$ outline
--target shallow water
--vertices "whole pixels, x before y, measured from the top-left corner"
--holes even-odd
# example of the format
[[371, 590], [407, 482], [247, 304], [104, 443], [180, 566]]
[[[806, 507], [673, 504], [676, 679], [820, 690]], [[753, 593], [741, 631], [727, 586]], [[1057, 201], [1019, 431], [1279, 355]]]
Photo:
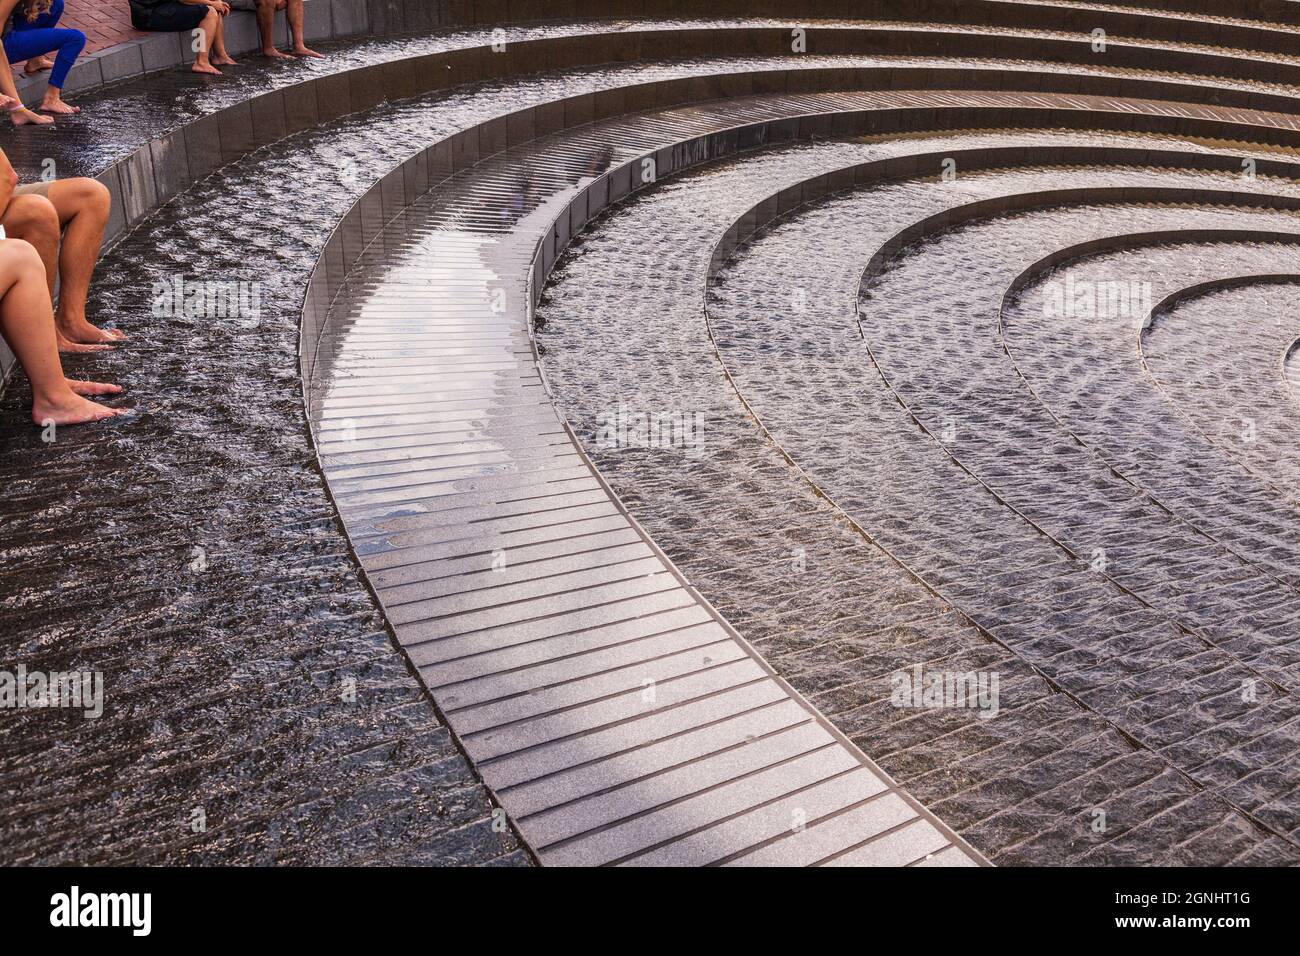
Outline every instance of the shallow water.
[[[1177, 304], [1142, 333], [1142, 358], [1169, 403], [1222, 451], [1268, 481], [1279, 494], [1300, 496], [1300, 435], [1297, 431], [1296, 405], [1285, 374], [1284, 356], [1300, 329], [1300, 317], [1295, 313], [1295, 285], [1261, 281], [1247, 286], [1214, 291]], [[1216, 274], [1247, 276], [1260, 274], [1258, 257], [1241, 258], [1234, 249], [1219, 247], [1212, 251]]]
[[[778, 669], [918, 796], [998, 861], [1149, 860], [1160, 850], [1121, 838], [1095, 841], [1040, 827], [1037, 811], [1102, 791], [1134, 826], [1157, 788], [1178, 802], [1177, 775], [1151, 749], [1095, 760], [1109, 733], [1097, 717], [1120, 715], [1143, 690], [1100, 691], [1131, 668], [1164, 665], [1181, 638], [1173, 626], [1098, 577], [993, 498], [904, 416], [866, 355], [854, 320], [857, 280], [872, 249], [890, 233], [936, 208], [998, 192], [1054, 187], [1088, 173], [1055, 169], [964, 175], [951, 185], [904, 182], [805, 210], [743, 250], [709, 295], [710, 321], [728, 371], [776, 439], [883, 550], [850, 531], [774, 452], [720, 372], [702, 318], [701, 267], [725, 225], [763, 195], [824, 168], [874, 156], [869, 147], [827, 144], [810, 149], [777, 150], [668, 182], [609, 216], [587, 234], [558, 271], [541, 311], [547, 371], [562, 406], [616, 490], [697, 586], [742, 628]], [[1007, 674], [1002, 716], [987, 722], [892, 713], [884, 701], [891, 669], [915, 660], [971, 661]], [[992, 246], [975, 244], [977, 255], [945, 260], [945, 270], [880, 309], [875, 332], [903, 355], [915, 355], [923, 332], [928, 356], [943, 340], [929, 327], [946, 319], [948, 303], [976, 302], [970, 282]], [[620, 402], [635, 408], [703, 411], [707, 452], [689, 459], [678, 450], [603, 449], [592, 438], [599, 415]], [[1232, 723], [1220, 691], [1196, 689], [1190, 684], [1170, 691], [1155, 713], [1184, 715], [1181, 735], [1152, 716], [1147, 738], [1157, 745]], [[1225, 829], [1211, 799], [1178, 818], [1184, 836], [1230, 859], [1250, 828], [1240, 818]], [[1091, 692], [1085, 709], [1053, 696], [1022, 667], [1025, 659]], [[1166, 171], [1106, 172], [1104, 184], [1176, 180]], [[1015, 650], [1012, 656], [947, 611], [950, 602]], [[1123, 628], [1098, 629], [1079, 616], [1081, 599]], [[906, 564], [949, 600], [911, 592]], [[1217, 712], [1210, 724], [1187, 716], [1189, 705]], [[928, 370], [909, 368], [894, 373], [909, 385]], [[1008, 799], [1030, 766], [1036, 783]], [[980, 136], [937, 136], [957, 149]], [[928, 361], [963, 360], [947, 348]], [[898, 599], [912, 617], [897, 627]]]
[[[370, 183], [425, 144], [513, 108], [615, 83], [771, 64], [771, 59], [640, 64], [474, 87], [378, 109], [283, 140], [223, 169], [169, 202], [102, 260], [92, 289], [91, 319], [127, 330], [132, 343], [113, 354], [69, 360], [70, 373], [126, 384], [134, 417], [109, 425], [61, 431], [51, 444], [26, 425], [27, 390], [20, 382], [4, 397], [0, 452], [4, 577], [0, 605], [7, 659], [34, 668], [104, 671], [108, 713], [89, 726], [60, 713], [28, 712], [4, 725], [8, 817], [19, 837], [4, 844], [11, 861], [323, 862], [392, 859], [419, 862], [522, 860], [510, 836], [491, 832], [487, 798], [395, 650], [350, 554], [317, 470], [305, 420], [297, 363], [298, 315], [308, 274], [332, 224]], [[156, 296], [178, 280], [231, 283], [256, 291], [257, 313], [208, 317], [155, 311]], [[177, 837], [176, 820], [200, 794], [211, 827], [205, 837]], [[362, 713], [337, 702], [355, 680]], [[50, 832], [93, 833], [78, 841], [50, 842]], [[110, 141], [84, 160], [99, 163], [115, 148]], [[53, 798], [69, 791], [86, 797], [70, 804]]]
[[[0, 451], [3, 581], [0, 610], [7, 655], [32, 667], [105, 670], [111, 706], [100, 723], [30, 712], [4, 724], [6, 862], [523, 862], [513, 839], [490, 832], [486, 795], [398, 655], [348, 550], [314, 463], [297, 376], [297, 319], [307, 275], [332, 224], [367, 185], [425, 143], [510, 109], [620, 82], [790, 64], [790, 60], [739, 58], [619, 67], [495, 84], [385, 107], [275, 144], [201, 182], [168, 204], [104, 259], [95, 284], [91, 318], [120, 325], [133, 339], [115, 354], [70, 362], [76, 373], [128, 383], [136, 416], [108, 427], [62, 431], [52, 443], [24, 425], [22, 386], [4, 398]], [[822, 462], [843, 481], [839, 511], [811, 491], [755, 429], [717, 364], [702, 319], [701, 265], [723, 225], [776, 186], [846, 162], [908, 150], [908, 144], [824, 144], [780, 150], [668, 184], [597, 225], [559, 275], [541, 335], [562, 401], [588, 436], [594, 414], [615, 401], [705, 414], [709, 454], [691, 459], [674, 448], [597, 455], [630, 505], [695, 580], [797, 685], [936, 810], [1006, 861], [1139, 860], [1152, 848], [1045, 827], [1042, 816], [1089, 794], [1113, 801], [1125, 833], [1161, 806], [1190, 801], [1182, 838], [1196, 843], [1202, 861], [1273, 852], [1220, 803], [1205, 802], [1150, 751], [1133, 751], [1096, 716], [1059, 695], [1029, 666], [1072, 653], [1056, 643], [1039, 649], [999, 601], [1038, 591], [1039, 612], [1080, 575], [1075, 561], [1033, 562], [1051, 551], [934, 453], [900, 437], [910, 429], [854, 345], [853, 288], [822, 284], [849, 277], [884, 219], [880, 204], [851, 209], [835, 233], [818, 211], [758, 242], [736, 267], [737, 298], [714, 316], [725, 359], [749, 398], [803, 463]], [[82, 101], [99, 125], [61, 130], [62, 175], [99, 170], [153, 134], [266, 87], [265, 70], [212, 83], [185, 76], [107, 91]], [[1008, 696], [1001, 723], [955, 713], [900, 713], [888, 707], [882, 677], [917, 659], [1001, 672]], [[156, 285], [180, 278], [232, 282], [254, 291], [258, 309], [232, 316], [159, 315]], [[363, 63], [489, 41], [483, 31], [451, 38], [370, 41], [276, 71], [274, 85]], [[827, 323], [800, 322], [775, 338], [748, 309], [777, 315], [798, 290]], [[1012, 654], [961, 615], [978, 585], [991, 596], [978, 606], [981, 626], [1023, 639]], [[948, 136], [945, 142], [1057, 141], [1055, 133]], [[903, 186], [880, 196], [889, 215], [914, 214], [914, 198]], [[805, 57], [799, 66], [955, 61]], [[1088, 599], [1118, 614], [1118, 592], [1097, 584]], [[1004, 577], [972, 581], [959, 572], [992, 560]], [[183, 826], [199, 806], [211, 829], [196, 835]], [[458, 222], [456, 227], [490, 237], [500, 222]], [[1005, 179], [1015, 189], [1050, 175], [1040, 170]], [[1173, 639], [1164, 633], [1139, 653], [1162, 656]], [[968, 494], [969, 511], [953, 516], [947, 495]], [[773, 264], [811, 269], [792, 285]], [[573, 27], [543, 27], [510, 36], [560, 35]], [[1179, 706], [1214, 706], [1186, 690]], [[27, 140], [26, 156], [39, 157], [44, 144]]]

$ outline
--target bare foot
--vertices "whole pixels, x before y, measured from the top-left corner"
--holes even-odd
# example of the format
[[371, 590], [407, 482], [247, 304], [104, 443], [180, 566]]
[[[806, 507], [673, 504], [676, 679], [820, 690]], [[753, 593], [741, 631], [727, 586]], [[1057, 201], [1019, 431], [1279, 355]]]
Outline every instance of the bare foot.
[[261, 50], [263, 56], [274, 59], [288, 60], [295, 58], [288, 54], [284, 53], [273, 47]]
[[42, 116], [28, 109], [24, 109], [11, 111], [9, 115], [14, 126], [35, 125], [50, 125], [54, 123], [53, 117]]
[[25, 64], [24, 71], [27, 75], [32, 75], [36, 73], [52, 69], [54, 62], [47, 56], [41, 56], [29, 59]]
[[211, 57], [211, 62], [217, 65], [225, 65], [229, 66], [238, 65], [236, 60], [228, 55], [217, 55], [213, 54]]
[[53, 424], [62, 426], [94, 422], [124, 414], [126, 410], [114, 409], [94, 402], [75, 394], [70, 394], [67, 399], [59, 402], [37, 401], [33, 403], [32, 420], [36, 425], [44, 427]]
[[205, 64], [201, 64], [196, 61], [191, 68], [191, 72], [210, 75], [222, 75], [221, 71], [209, 63]]
[[101, 329], [91, 324], [83, 318], [70, 318], [60, 315], [57, 323], [58, 327], [57, 331], [60, 338], [72, 344], [89, 345], [110, 344], [126, 340], [126, 334], [118, 329]]
[[40, 107], [40, 110], [51, 113], [70, 115], [76, 114], [81, 112], [81, 108], [63, 102], [57, 95], [51, 96], [48, 91]]
[[70, 341], [59, 334], [56, 338], [58, 350], [62, 353], [69, 353], [74, 354], [104, 352], [113, 350], [113, 345], [105, 343], [79, 343]]
[[66, 379], [66, 383], [73, 392], [82, 396], [95, 396], [120, 394], [125, 390], [120, 386], [115, 384]]
[[296, 46], [291, 49], [291, 55], [295, 57], [324, 58], [323, 55], [304, 46]]

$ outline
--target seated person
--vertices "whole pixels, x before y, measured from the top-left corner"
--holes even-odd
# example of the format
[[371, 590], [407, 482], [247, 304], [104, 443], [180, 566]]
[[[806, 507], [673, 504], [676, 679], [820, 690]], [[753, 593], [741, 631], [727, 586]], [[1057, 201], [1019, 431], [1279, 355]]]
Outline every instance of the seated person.
[[[9, 60], [5, 53], [5, 43], [0, 43], [0, 108], [7, 112], [12, 123], [16, 126], [29, 125], [47, 125], [55, 123], [53, 117], [41, 115], [26, 108], [21, 101], [15, 83]], [[11, 20], [18, 0], [0, 0], [0, 24], [3, 28], [3, 36], [6, 41], [12, 28]]]
[[108, 189], [96, 180], [88, 178], [45, 181], [22, 185], [4, 153], [0, 149], [0, 184], [11, 183], [4, 206], [0, 206], [0, 222], [11, 239], [22, 239], [34, 247], [41, 256], [46, 269], [51, 300], [54, 294], [56, 277], [61, 283], [57, 321], [60, 349], [71, 352], [99, 351], [126, 337], [121, 331], [97, 329], [86, 320], [85, 312], [90, 283], [110, 211], [111, 198]]
[[[262, 54], [268, 57], [280, 59], [290, 59], [294, 57], [319, 57], [323, 56], [305, 46], [303, 29], [304, 19], [303, 0], [229, 0], [230, 8], [237, 10], [255, 11], [262, 45]], [[274, 15], [277, 10], [285, 10], [292, 45], [289, 53], [282, 53], [274, 46]]]
[[4, 238], [0, 234], [0, 333], [28, 377], [33, 390], [32, 421], [39, 425], [69, 425], [96, 421], [122, 414], [124, 410], [114, 409], [89, 400], [83, 396], [121, 393], [121, 387], [106, 384], [68, 380], [63, 373], [55, 340], [53, 316], [40, 257], [29, 244], [21, 240]]
[[[125, 413], [88, 400], [84, 396], [118, 395], [123, 390], [117, 385], [69, 380], [64, 376], [58, 353], [57, 337], [45, 266], [35, 248], [25, 241], [8, 237], [0, 225], [0, 334], [26, 373], [33, 390], [32, 418], [35, 423], [65, 425], [95, 421]], [[0, 202], [9, 207], [14, 201], [12, 194], [18, 180], [10, 165], [0, 153]]]
[[197, 32], [198, 45], [194, 49], [197, 56], [191, 70], [197, 73], [221, 75], [218, 65], [233, 65], [237, 62], [227, 54], [224, 44], [224, 22], [222, 18], [230, 13], [230, 6], [222, 0], [129, 0], [133, 25], [139, 30], [157, 32]]
[[[44, 69], [52, 69], [40, 110], [53, 113], [70, 114], [79, 112], [79, 108], [64, 103], [61, 98], [61, 91], [72, 67], [86, 44], [86, 37], [81, 31], [73, 29], [58, 29], [57, 24], [63, 12], [64, 0], [17, 0], [6, 22], [3, 43], [5, 54], [9, 64], [27, 60], [25, 70], [29, 75]], [[51, 62], [46, 55], [56, 52], [56, 58]]]
[[[59, 348], [66, 352], [102, 351], [126, 337], [121, 331], [98, 329], [86, 320], [86, 307], [90, 283], [109, 215], [111, 199], [107, 188], [92, 178], [75, 178], [39, 182], [16, 186], [6, 206], [0, 209], [0, 222], [11, 239], [22, 239], [34, 247], [42, 259], [46, 272], [49, 295], [53, 300], [56, 277], [59, 281], [59, 301], [56, 319]], [[0, 150], [0, 175], [13, 176], [13, 170]]]

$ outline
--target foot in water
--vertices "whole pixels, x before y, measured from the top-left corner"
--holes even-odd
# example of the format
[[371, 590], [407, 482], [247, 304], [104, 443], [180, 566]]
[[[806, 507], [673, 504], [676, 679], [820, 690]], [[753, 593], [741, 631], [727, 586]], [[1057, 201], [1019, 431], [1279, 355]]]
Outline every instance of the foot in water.
[[292, 48], [290, 52], [293, 57], [306, 58], [324, 58], [323, 54], [321, 54], [304, 46], [299, 45]]
[[[114, 409], [89, 400], [71, 391], [66, 398], [57, 402], [37, 401], [32, 404], [32, 419], [34, 424], [45, 427], [51, 424], [63, 426], [95, 422], [125, 414], [127, 410]], [[97, 383], [76, 383], [89, 386]]]
[[197, 61], [191, 66], [191, 72], [209, 75], [222, 75], [221, 71], [210, 63], [201, 63]]
[[[123, 341], [127, 338], [126, 333], [116, 329], [101, 329], [91, 324], [83, 317], [72, 317], [61, 315], [57, 321], [57, 330], [61, 349], [64, 344], [85, 346], [110, 345]], [[80, 349], [72, 348], [66, 351], [81, 351]]]
[[284, 53], [273, 47], [268, 47], [261, 51], [262, 55], [270, 59], [289, 60], [295, 58], [288, 54]]
[[80, 354], [110, 351], [114, 348], [112, 344], [104, 343], [89, 344], [72, 342], [59, 335], [56, 340], [59, 352], [67, 354]]
[[66, 115], [74, 115], [81, 112], [81, 108], [64, 102], [61, 98], [58, 89], [48, 88], [39, 109], [44, 112]]
[[43, 116], [27, 108], [8, 111], [13, 126], [38, 125], [50, 125], [54, 123], [53, 116]]
[[114, 385], [106, 381], [79, 381], [75, 378], [65, 378], [69, 388], [79, 395], [121, 395], [123, 390], [121, 385]]
[[124, 390], [122, 386], [114, 384], [67, 379], [66, 382], [69, 388], [76, 394], [82, 396], [97, 396], [122, 394]]
[[238, 65], [236, 60], [228, 55], [219, 56], [215, 54], [211, 56], [211, 62], [216, 65], [221, 66], [229, 66]]

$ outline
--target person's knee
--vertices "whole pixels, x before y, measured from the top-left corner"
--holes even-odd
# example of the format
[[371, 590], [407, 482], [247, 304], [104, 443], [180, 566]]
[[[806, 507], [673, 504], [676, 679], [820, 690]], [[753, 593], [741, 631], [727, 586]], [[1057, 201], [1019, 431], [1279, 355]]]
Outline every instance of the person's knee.
[[41, 258], [35, 247], [24, 239], [7, 238], [0, 241], [0, 270], [11, 280], [33, 273], [44, 275], [44, 266]]
[[37, 241], [57, 241], [59, 233], [59, 218], [54, 206], [45, 196], [27, 194], [14, 197], [5, 211], [3, 219], [6, 230], [20, 240]]
[[78, 57], [83, 50], [87, 42], [85, 34], [79, 30], [68, 30], [69, 35], [65, 40], [60, 50], [69, 50], [74, 52]]
[[111, 194], [104, 184], [92, 178], [82, 177], [60, 181], [70, 190], [71, 198], [77, 209], [92, 212], [99, 216], [107, 217], [111, 204]]

